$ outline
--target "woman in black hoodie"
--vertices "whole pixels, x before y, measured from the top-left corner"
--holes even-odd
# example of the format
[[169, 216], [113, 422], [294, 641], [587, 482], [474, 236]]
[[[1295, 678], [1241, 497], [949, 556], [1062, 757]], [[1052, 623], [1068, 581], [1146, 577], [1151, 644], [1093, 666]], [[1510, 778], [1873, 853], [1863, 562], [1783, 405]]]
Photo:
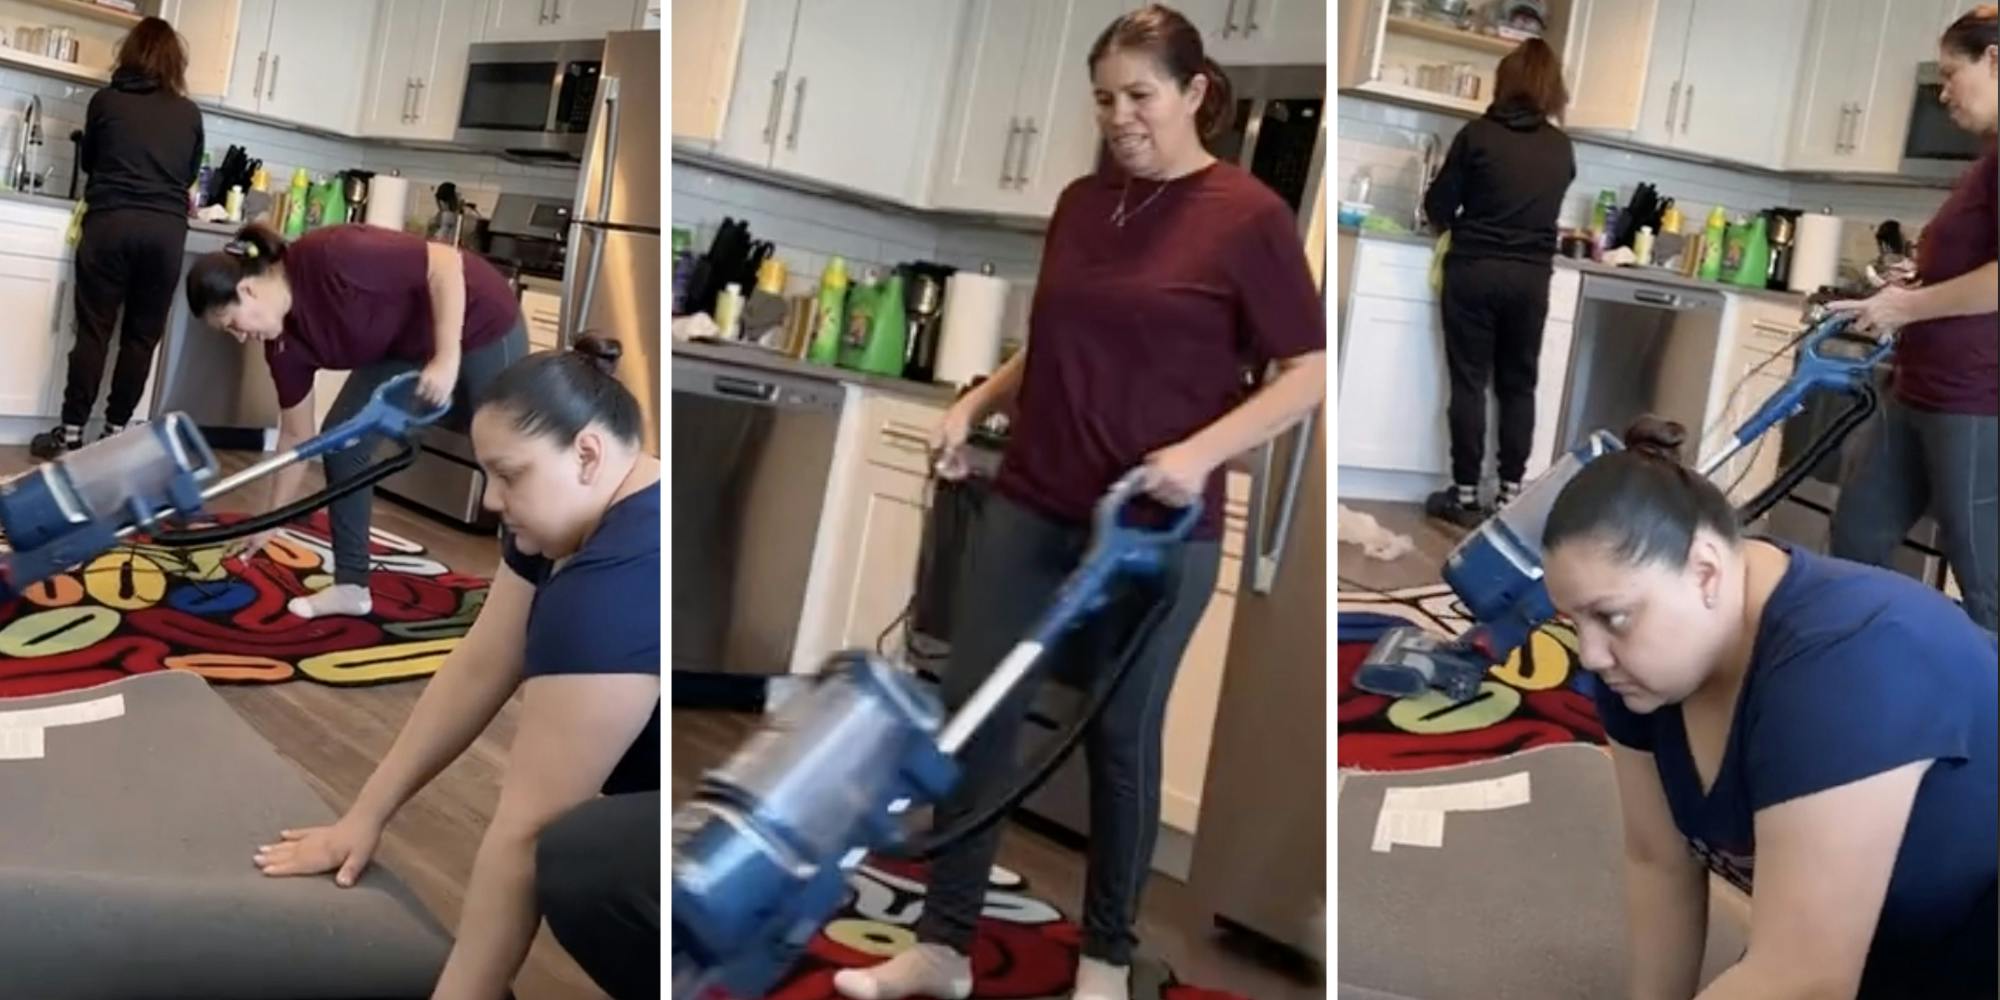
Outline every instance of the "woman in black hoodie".
[[1448, 410], [1453, 485], [1430, 496], [1425, 507], [1431, 516], [1470, 528], [1489, 514], [1478, 498], [1485, 441], [1485, 394], [1490, 379], [1498, 401], [1498, 507], [1518, 496], [1532, 444], [1537, 370], [1562, 201], [1576, 174], [1570, 139], [1552, 121], [1569, 103], [1558, 60], [1546, 42], [1527, 40], [1499, 63], [1492, 106], [1458, 133], [1423, 203], [1431, 227], [1452, 235], [1443, 268], [1442, 311], [1450, 386]]
[[187, 231], [188, 191], [198, 172], [205, 140], [201, 111], [186, 95], [187, 52], [183, 41], [167, 21], [148, 17], [132, 29], [120, 45], [110, 84], [90, 99], [80, 154], [80, 167], [88, 176], [80, 240], [76, 250], [76, 341], [70, 353], [60, 426], [34, 438], [30, 449], [37, 458], [51, 460], [82, 445], [83, 427], [94, 407], [115, 324], [123, 308], [119, 353], [105, 413], [105, 435], [116, 434], [129, 421], [146, 385], [156, 349], [166, 325], [179, 279]]

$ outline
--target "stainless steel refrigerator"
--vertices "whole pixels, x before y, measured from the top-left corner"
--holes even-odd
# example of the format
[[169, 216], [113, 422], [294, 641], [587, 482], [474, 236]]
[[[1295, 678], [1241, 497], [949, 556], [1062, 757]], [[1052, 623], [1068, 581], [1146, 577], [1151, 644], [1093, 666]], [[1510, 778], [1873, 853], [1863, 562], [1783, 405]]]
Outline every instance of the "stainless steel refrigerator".
[[1326, 422], [1324, 407], [1261, 451], [1251, 512], [1243, 580], [1238, 592], [1196, 832], [1190, 878], [1193, 898], [1220, 924], [1249, 931], [1322, 962], [1325, 956], [1327, 719], [1327, 582], [1328, 574]]
[[608, 34], [588, 141], [583, 155], [569, 232], [563, 287], [562, 339], [567, 346], [586, 333], [613, 336], [622, 344], [620, 378], [639, 399], [644, 417], [646, 450], [660, 455], [661, 387], [660, 287], [663, 263], [660, 156], [662, 146], [661, 71], [661, 32], [651, 30]]

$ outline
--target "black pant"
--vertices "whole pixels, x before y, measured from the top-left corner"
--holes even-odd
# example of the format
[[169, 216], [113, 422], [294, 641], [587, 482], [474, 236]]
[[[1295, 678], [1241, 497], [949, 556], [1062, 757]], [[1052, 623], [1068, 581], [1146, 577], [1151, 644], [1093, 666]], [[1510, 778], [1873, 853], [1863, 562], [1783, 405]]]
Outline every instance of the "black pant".
[[554, 937], [603, 990], [617, 1000], [660, 997], [661, 794], [657, 791], [598, 797], [577, 806], [544, 829], [536, 845], [535, 886], [538, 907]]
[[120, 345], [106, 409], [107, 424], [128, 424], [147, 382], [157, 345], [164, 332], [179, 281], [188, 225], [184, 217], [140, 209], [115, 209], [88, 213], [84, 218], [75, 259], [76, 283], [75, 295], [76, 339], [70, 354], [61, 420], [64, 425], [83, 426], [94, 407], [115, 323], [120, 327]]
[[1502, 482], [1521, 482], [1532, 447], [1537, 374], [1553, 264], [1449, 255], [1445, 262], [1441, 304], [1450, 387], [1448, 410], [1453, 482], [1461, 486], [1476, 486], [1481, 479], [1486, 427], [1486, 391], [1490, 379], [1498, 404], [1498, 471]]
[[[1180, 660], [1213, 591], [1220, 558], [1219, 542], [1188, 543], [1169, 572], [1166, 609], [1142, 642], [1128, 675], [1084, 737], [1089, 786], [1089, 839], [1083, 918], [1083, 954], [1113, 964], [1129, 964], [1134, 943], [1133, 924], [1151, 861], [1159, 824], [1163, 716]], [[963, 569], [956, 592], [951, 653], [944, 682], [944, 701], [955, 709], [964, 703], [1047, 608], [1063, 580], [1078, 564], [1089, 540], [1087, 527], [1058, 524], [995, 494], [984, 503], [973, 558]], [[942, 829], [984, 810], [1017, 781], [1016, 744], [1040, 676], [1079, 678], [1106, 664], [1076, 661], [1102, 651], [1102, 632], [1087, 627], [1074, 633], [1037, 668], [1036, 677], [1014, 689], [958, 754], [962, 778], [937, 811], [933, 821]], [[1002, 831], [997, 824], [957, 845], [933, 862], [917, 936], [970, 953]]]

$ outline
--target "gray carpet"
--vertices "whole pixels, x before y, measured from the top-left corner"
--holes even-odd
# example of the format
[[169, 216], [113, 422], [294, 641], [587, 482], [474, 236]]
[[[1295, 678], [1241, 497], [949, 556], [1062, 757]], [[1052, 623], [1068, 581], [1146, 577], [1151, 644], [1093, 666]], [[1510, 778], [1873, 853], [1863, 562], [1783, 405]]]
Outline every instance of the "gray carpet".
[[[1599, 747], [1568, 745], [1531, 750], [1502, 760], [1421, 772], [1344, 775], [1338, 794], [1338, 997], [1362, 1000], [1592, 1000], [1626, 995], [1627, 961], [1621, 834], [1615, 778], [1609, 756]], [[1445, 813], [1440, 847], [1393, 845], [1387, 853], [1375, 851], [1378, 818], [1388, 790], [1489, 781], [1526, 773], [1529, 801], [1509, 807]], [[1712, 902], [1704, 984], [1740, 957], [1748, 940], [1732, 914]], [[1410, 830], [1422, 840], [1433, 830]]]
[[[449, 949], [449, 938], [411, 893], [377, 864], [353, 889], [339, 889], [327, 878], [267, 879], [252, 864], [253, 851], [285, 828], [331, 822], [335, 815], [286, 761], [197, 676], [162, 672], [60, 695], [0, 700], [0, 947], [0, 996], [32, 996], [38, 1000], [183, 998], [285, 1000], [427, 996]], [[22, 732], [41, 727], [40, 747]]]

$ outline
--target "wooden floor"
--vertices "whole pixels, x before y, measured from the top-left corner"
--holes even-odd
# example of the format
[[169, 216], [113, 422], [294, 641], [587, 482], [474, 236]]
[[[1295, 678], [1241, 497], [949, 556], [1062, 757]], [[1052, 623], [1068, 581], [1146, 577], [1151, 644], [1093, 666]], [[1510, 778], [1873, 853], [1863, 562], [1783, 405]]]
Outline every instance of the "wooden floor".
[[[1251, 948], [1216, 934], [1205, 911], [1184, 884], [1155, 872], [1144, 894], [1136, 931], [1142, 953], [1165, 962], [1187, 984], [1236, 993], [1254, 1000], [1322, 1000], [1326, 995], [1323, 987], [1279, 963], [1259, 959]], [[715, 711], [675, 710], [671, 716], [671, 795], [676, 804], [691, 794], [700, 773], [722, 762], [754, 730], [755, 717]], [[1084, 874], [1083, 857], [1077, 851], [1011, 823], [1004, 828], [999, 863], [1021, 874], [1038, 895], [1074, 917], [1080, 904]]]
[[[294, 762], [307, 781], [334, 810], [345, 809], [387, 751], [422, 690], [420, 680], [356, 689], [332, 689], [304, 679], [281, 684], [218, 686], [219, 693], [284, 756]], [[403, 879], [447, 928], [455, 927], [480, 836], [493, 813], [518, 710], [518, 699], [510, 701], [475, 745], [405, 806], [387, 831], [376, 861]], [[496, 541], [463, 532], [387, 501], [376, 500], [375, 526], [427, 547], [433, 557], [459, 571], [490, 577], [499, 558]], [[543, 929], [516, 983], [516, 1000], [595, 1000], [604, 996]], [[28, 468], [33, 462], [24, 447], [0, 447], [0, 478]], [[252, 457], [228, 452], [220, 456], [228, 472], [244, 467]], [[244, 510], [242, 496], [223, 497], [212, 506], [219, 511]], [[246, 859], [255, 845], [245, 845]]]

